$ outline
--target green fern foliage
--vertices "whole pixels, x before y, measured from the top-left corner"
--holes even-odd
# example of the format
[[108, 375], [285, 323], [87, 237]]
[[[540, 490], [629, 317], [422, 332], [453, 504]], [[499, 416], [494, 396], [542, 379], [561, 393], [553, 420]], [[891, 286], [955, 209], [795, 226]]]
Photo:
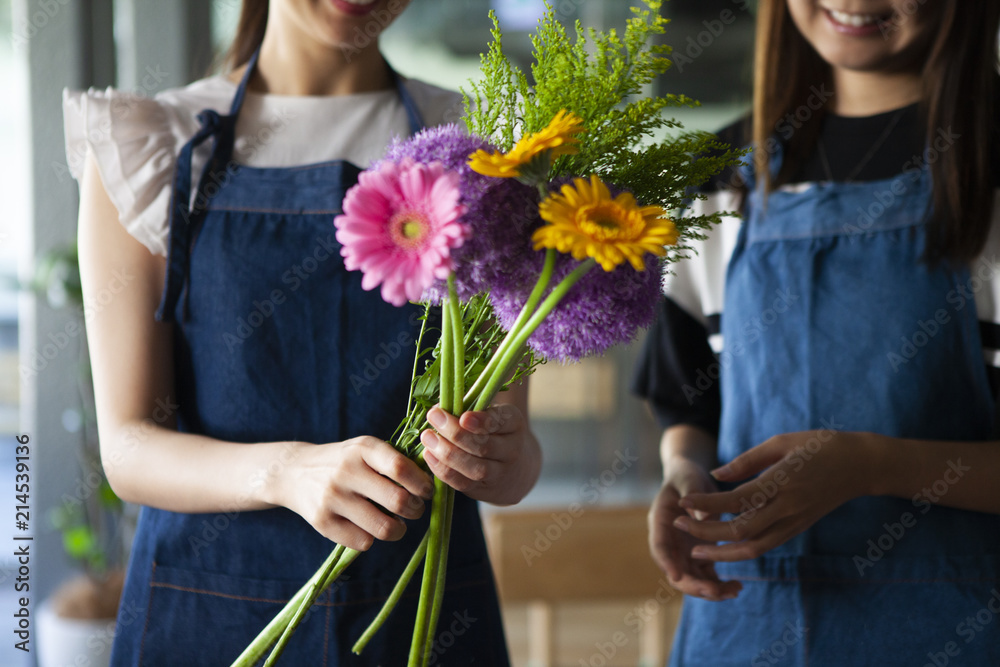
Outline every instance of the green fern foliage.
[[[744, 153], [721, 143], [709, 132], [684, 132], [680, 123], [667, 115], [670, 107], [696, 107], [700, 103], [683, 95], [646, 96], [643, 91], [671, 66], [669, 46], [653, 43], [664, 32], [669, 21], [661, 16], [662, 0], [642, 0], [646, 8], [633, 7], [623, 35], [614, 30], [585, 29], [578, 20], [572, 32], [564, 28], [550, 3], [532, 39], [534, 60], [530, 77], [503, 54], [502, 36], [496, 16], [491, 12], [493, 42], [482, 58], [482, 79], [463, 91], [468, 131], [491, 140], [503, 151], [508, 151], [519, 137], [543, 129], [562, 108], [581, 116], [588, 131], [581, 138], [579, 153], [557, 158], [551, 176], [585, 176], [595, 172], [608, 182], [631, 191], [642, 204], [658, 205], [675, 214], [691, 202], [693, 189], [738, 160]], [[675, 220], [682, 240], [672, 254], [684, 253], [687, 241], [704, 237], [704, 231], [720, 220], [718, 215], [690, 216]], [[670, 138], [654, 140], [669, 131]]]

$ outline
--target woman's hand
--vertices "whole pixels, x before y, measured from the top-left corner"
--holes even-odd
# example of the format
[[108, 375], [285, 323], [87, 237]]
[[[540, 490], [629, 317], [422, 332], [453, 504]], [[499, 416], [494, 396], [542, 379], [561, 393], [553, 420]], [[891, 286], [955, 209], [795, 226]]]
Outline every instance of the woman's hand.
[[662, 570], [666, 572], [671, 584], [685, 594], [712, 600], [730, 599], [736, 596], [743, 586], [737, 581], [721, 581], [715, 571], [714, 563], [709, 560], [693, 558], [690, 553], [696, 545], [714, 544], [677, 529], [676, 522], [680, 517], [717, 518], [696, 510], [686, 510], [680, 504], [681, 499], [693, 493], [706, 494], [716, 491], [716, 487], [705, 466], [684, 456], [674, 456], [664, 461], [664, 482], [649, 512], [649, 537], [652, 556]]
[[421, 435], [426, 463], [432, 472], [449, 486], [475, 499], [500, 505], [507, 505], [519, 502], [533, 486], [538, 477], [541, 460], [539, 446], [530, 429], [525, 413], [515, 403], [500, 403], [484, 411], [466, 411], [459, 419], [437, 407], [431, 409], [426, 417], [436, 430], [425, 430]]
[[715, 515], [728, 512], [737, 516], [728, 521], [700, 520], [694, 517], [677, 517], [673, 525], [696, 539], [709, 543], [692, 547], [691, 557], [713, 561], [736, 561], [753, 559], [784, 543], [845, 502], [871, 493], [873, 482], [870, 478], [880, 436], [864, 433], [848, 433], [825, 429], [776, 436], [753, 448], [711, 473], [718, 481], [736, 482], [761, 473], [758, 477], [728, 492], [687, 494], [678, 503], [687, 510]]
[[[299, 443], [292, 445], [293, 451], [281, 467], [271, 472], [271, 486], [275, 492], [274, 504], [285, 506], [302, 516], [320, 533], [339, 544], [360, 551], [369, 549], [376, 540], [396, 541], [404, 535], [406, 527], [402, 519], [417, 519], [423, 514], [425, 502], [433, 496], [433, 481], [419, 466], [384, 441], [368, 436], [361, 436], [343, 442], [318, 445]], [[387, 515], [378, 505], [392, 513]]]

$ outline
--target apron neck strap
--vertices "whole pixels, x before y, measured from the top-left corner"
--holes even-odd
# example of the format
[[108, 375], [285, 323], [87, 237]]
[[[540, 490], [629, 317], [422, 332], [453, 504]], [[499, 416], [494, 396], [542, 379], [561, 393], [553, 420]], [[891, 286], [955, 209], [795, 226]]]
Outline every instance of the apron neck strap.
[[250, 80], [259, 60], [260, 50], [259, 46], [254, 52], [249, 60], [231, 105], [229, 116], [235, 119], [239, 114], [242, 107]]
[[[194, 236], [194, 229], [200, 222], [210, 197], [206, 195], [206, 184], [213, 180], [217, 183], [225, 181], [225, 172], [231, 168], [237, 120], [245, 99], [249, 82], [258, 63], [260, 48], [251, 56], [233, 99], [228, 117], [208, 108], [199, 115], [201, 130], [181, 149], [175, 170], [169, 222], [168, 273], [161, 302], [156, 314], [157, 320], [166, 321], [173, 319], [175, 306], [183, 298], [183, 317], [187, 314], [187, 292], [190, 252]], [[423, 120], [416, 104], [401, 76], [390, 67], [391, 75], [407, 115], [410, 135], [423, 128]], [[192, 208], [192, 157], [195, 149], [211, 137], [214, 143], [211, 157], [198, 182], [196, 202]]]
[[420, 131], [424, 126], [424, 122], [419, 109], [410, 92], [406, 86], [403, 77], [394, 69], [389, 65], [390, 71], [399, 96], [406, 112], [409, 126], [409, 134], [412, 135]]

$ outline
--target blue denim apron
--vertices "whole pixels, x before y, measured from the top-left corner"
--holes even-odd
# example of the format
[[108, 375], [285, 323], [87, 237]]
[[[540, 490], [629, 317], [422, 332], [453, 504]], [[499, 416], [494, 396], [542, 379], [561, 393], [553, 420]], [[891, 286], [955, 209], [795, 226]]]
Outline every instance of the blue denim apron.
[[[929, 268], [920, 260], [925, 242], [924, 222], [932, 187], [927, 168], [877, 182], [813, 184], [800, 191], [774, 191], [763, 208], [759, 191], [754, 191], [727, 271], [722, 329], [724, 341], [719, 459], [722, 464], [777, 434], [826, 428], [806, 449], [815, 453], [833, 430], [875, 432], [903, 438], [978, 441], [993, 437], [993, 406], [983, 360], [975, 304], [966, 288], [978, 285], [969, 268]], [[865, 497], [848, 502], [782, 546], [752, 561], [717, 564], [719, 576], [743, 582], [738, 598], [720, 603], [686, 597], [670, 665], [709, 667], [790, 665], [810, 667], [1000, 665], [1000, 517], [934, 505], [966, 472], [964, 461], [954, 459], [928, 491], [912, 499]], [[809, 463], [804, 458], [787, 473]]]
[[[233, 163], [234, 129], [257, 56], [253, 58], [226, 117], [208, 109], [200, 114], [201, 129], [179, 155], [173, 196], [167, 278], [158, 318], [175, 322], [175, 373], [179, 430], [233, 442], [294, 441], [329, 443], [365, 434], [388, 439], [405, 411], [421, 307], [395, 308], [360, 286], [361, 273], [345, 271], [332, 225], [346, 190], [354, 184], [361, 169], [343, 160], [292, 168], [253, 168]], [[238, 506], [226, 514], [184, 514], [142, 507], [129, 566], [112, 659], [112, 665], [228, 666], [322, 563], [335, 545], [286, 508], [241, 512]], [[290, 643], [280, 665], [405, 665], [416, 607], [419, 576], [385, 626], [360, 657], [350, 653], [351, 646], [380, 608], [424, 533], [429, 516], [411, 522], [401, 542], [379, 543], [355, 562], [332, 588], [322, 595]], [[495, 587], [475, 502], [459, 493], [454, 510], [454, 537], [434, 662], [458, 665], [508, 665]], [[196, 145], [213, 137], [213, 152], [190, 209], [191, 155]], [[423, 125], [415, 104], [396, 78], [413, 133]], [[246, 479], [247, 491], [261, 480]]]

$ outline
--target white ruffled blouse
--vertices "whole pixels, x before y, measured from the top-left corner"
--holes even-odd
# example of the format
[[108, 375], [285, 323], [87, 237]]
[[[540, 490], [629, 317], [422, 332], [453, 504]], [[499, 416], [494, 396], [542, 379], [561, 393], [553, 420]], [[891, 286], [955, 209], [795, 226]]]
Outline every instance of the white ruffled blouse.
[[[151, 98], [114, 90], [64, 91], [64, 126], [68, 164], [72, 174], [79, 182], [88, 154], [93, 154], [107, 192], [128, 232], [154, 254], [166, 256], [168, 229], [168, 208], [177, 154], [199, 128], [197, 115], [207, 107], [223, 114], [228, 113], [237, 86], [220, 74], [177, 89], [167, 90]], [[248, 93], [238, 121], [234, 159], [240, 164], [256, 167], [292, 167], [343, 158], [365, 168], [378, 159], [392, 138], [409, 132], [405, 108], [394, 90], [339, 96], [290, 96]], [[427, 126], [458, 121], [462, 112], [460, 95], [416, 80], [404, 80]], [[196, 178], [210, 157], [212, 141], [206, 141], [194, 152], [193, 169]]]

